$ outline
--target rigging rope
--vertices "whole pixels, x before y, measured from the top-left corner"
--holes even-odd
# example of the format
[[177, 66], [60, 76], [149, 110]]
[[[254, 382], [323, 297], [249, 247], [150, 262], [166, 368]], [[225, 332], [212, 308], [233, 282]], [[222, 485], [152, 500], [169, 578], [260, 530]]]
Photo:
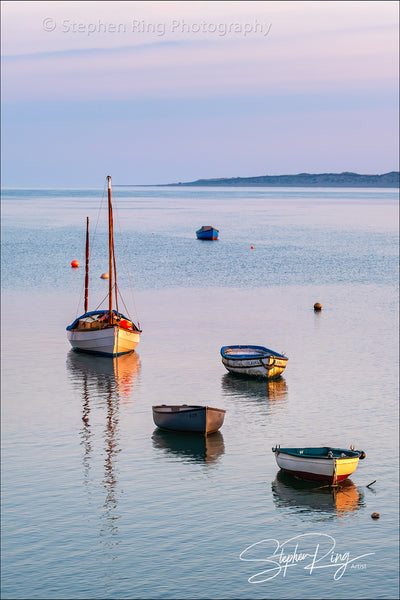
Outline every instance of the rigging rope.
[[[132, 303], [134, 307], [135, 321], [138, 322], [138, 313], [134, 293], [133, 278], [129, 266], [127, 251], [122, 232], [121, 223], [120, 223], [118, 207], [116, 207], [115, 213], [118, 224], [118, 230], [119, 232], [124, 262], [124, 266], [127, 274], [130, 291], [130, 295], [132, 299]], [[133, 320], [129, 313], [121, 293], [118, 288], [119, 295], [127, 313], [130, 320]]]

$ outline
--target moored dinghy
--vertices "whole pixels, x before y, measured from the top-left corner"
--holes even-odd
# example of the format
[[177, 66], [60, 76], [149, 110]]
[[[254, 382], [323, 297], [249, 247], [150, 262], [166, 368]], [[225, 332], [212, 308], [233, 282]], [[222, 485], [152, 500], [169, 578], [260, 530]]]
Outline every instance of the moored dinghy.
[[330, 485], [336, 485], [348, 477], [354, 472], [358, 465], [359, 459], [365, 459], [365, 452], [356, 450], [352, 447], [349, 449], [343, 449], [328, 447], [304, 448], [283, 448], [277, 446], [271, 449], [275, 454], [276, 462], [281, 469], [297, 477], [312, 481], [319, 481], [324, 482]]
[[284, 355], [262, 346], [246, 345], [234, 345], [232, 346], [225, 346], [221, 348], [222, 363], [229, 372], [240, 375], [249, 376], [263, 377], [272, 379], [280, 376], [287, 364], [288, 358]]
[[153, 413], [153, 419], [156, 426], [162, 429], [185, 432], [200, 433], [207, 435], [217, 431], [223, 424], [226, 411], [208, 406], [192, 405], [158, 405], [152, 407]]
[[218, 230], [211, 226], [203, 226], [198, 230], [196, 231], [196, 235], [198, 239], [205, 240], [217, 240], [218, 238], [219, 230]]

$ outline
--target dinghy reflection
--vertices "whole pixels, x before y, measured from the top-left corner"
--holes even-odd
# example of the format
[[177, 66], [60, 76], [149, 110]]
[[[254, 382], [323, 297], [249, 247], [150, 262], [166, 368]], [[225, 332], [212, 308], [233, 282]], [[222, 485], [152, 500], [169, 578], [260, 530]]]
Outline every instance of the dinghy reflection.
[[273, 380], [268, 380], [259, 378], [244, 378], [227, 372], [222, 378], [222, 390], [227, 396], [245, 398], [254, 398], [260, 401], [268, 400], [272, 402], [281, 402], [287, 400], [287, 384], [283, 377]]
[[157, 449], [163, 451], [163, 454], [173, 457], [183, 458], [183, 462], [193, 462], [211, 464], [216, 463], [225, 450], [222, 433], [218, 431], [209, 436], [161, 430], [157, 428], [152, 435], [153, 446]]
[[118, 502], [121, 492], [118, 487], [118, 459], [120, 450], [119, 429], [119, 413], [121, 404], [129, 403], [132, 391], [137, 385], [140, 362], [137, 353], [128, 354], [113, 358], [88, 355], [71, 350], [67, 357], [67, 367], [73, 386], [82, 397], [82, 426], [79, 432], [80, 442], [83, 449], [82, 463], [83, 467], [83, 483], [87, 490], [89, 497], [106, 496], [101, 501], [103, 512], [101, 519], [100, 536], [103, 543], [111, 550], [119, 544], [118, 520], [120, 516], [118, 512]]
[[361, 490], [348, 478], [335, 487], [322, 486], [318, 483], [302, 480], [280, 470], [271, 485], [275, 505], [280, 509], [288, 509], [292, 512], [300, 514], [306, 517], [311, 517], [316, 521], [323, 521], [347, 516], [359, 510], [364, 504], [364, 496]]

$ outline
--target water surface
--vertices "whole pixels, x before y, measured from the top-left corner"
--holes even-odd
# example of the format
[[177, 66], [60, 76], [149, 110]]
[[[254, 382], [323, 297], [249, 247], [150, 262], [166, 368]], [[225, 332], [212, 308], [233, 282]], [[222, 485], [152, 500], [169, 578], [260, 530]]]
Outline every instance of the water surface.
[[[70, 269], [73, 258], [83, 265], [86, 215], [96, 233], [90, 265], [90, 306], [102, 301], [108, 285], [99, 275], [107, 270], [106, 235], [97, 211], [104, 190], [6, 190], [2, 198], [2, 596], [9, 599], [24, 598], [254, 599], [263, 598], [393, 598], [398, 596], [398, 277], [397, 190], [115, 188], [116, 238], [122, 230], [125, 247], [118, 249], [120, 285], [132, 317], [138, 317], [144, 332], [136, 353], [114, 360], [80, 355], [70, 350], [64, 329], [82, 310], [83, 269]], [[271, 447], [278, 443], [284, 446], [328, 445], [364, 449], [367, 457], [339, 492], [314, 488], [279, 473]], [[154, 427], [151, 410], [153, 403], [204, 403], [227, 410], [221, 431], [207, 439], [161, 432]], [[282, 378], [274, 382], [236, 379], [225, 371], [218, 352], [223, 344], [266, 344], [290, 357]], [[221, 230], [218, 242], [196, 241], [195, 230], [208, 223]], [[315, 301], [323, 304], [320, 314], [313, 311]], [[123, 264], [128, 264], [131, 276], [124, 275]], [[380, 512], [380, 520], [372, 520], [371, 512]]]

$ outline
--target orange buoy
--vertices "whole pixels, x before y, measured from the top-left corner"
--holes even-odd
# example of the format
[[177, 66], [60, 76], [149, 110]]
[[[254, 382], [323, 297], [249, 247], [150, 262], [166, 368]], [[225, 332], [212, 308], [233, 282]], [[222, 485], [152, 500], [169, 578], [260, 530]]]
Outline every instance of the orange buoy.
[[322, 305], [319, 303], [315, 303], [314, 306], [314, 311], [320, 311], [322, 309]]
[[254, 249], [254, 246], [252, 244], [251, 249]]
[[76, 260], [72, 260], [71, 263], [71, 267], [74, 268], [78, 268], [79, 266], [79, 262]]
[[371, 514], [371, 518], [376, 519], [380, 518], [380, 514], [376, 512], [374, 512]]
[[108, 277], [108, 273], [102, 273], [102, 275], [100, 277], [103, 279], [108, 279], [109, 275]]

